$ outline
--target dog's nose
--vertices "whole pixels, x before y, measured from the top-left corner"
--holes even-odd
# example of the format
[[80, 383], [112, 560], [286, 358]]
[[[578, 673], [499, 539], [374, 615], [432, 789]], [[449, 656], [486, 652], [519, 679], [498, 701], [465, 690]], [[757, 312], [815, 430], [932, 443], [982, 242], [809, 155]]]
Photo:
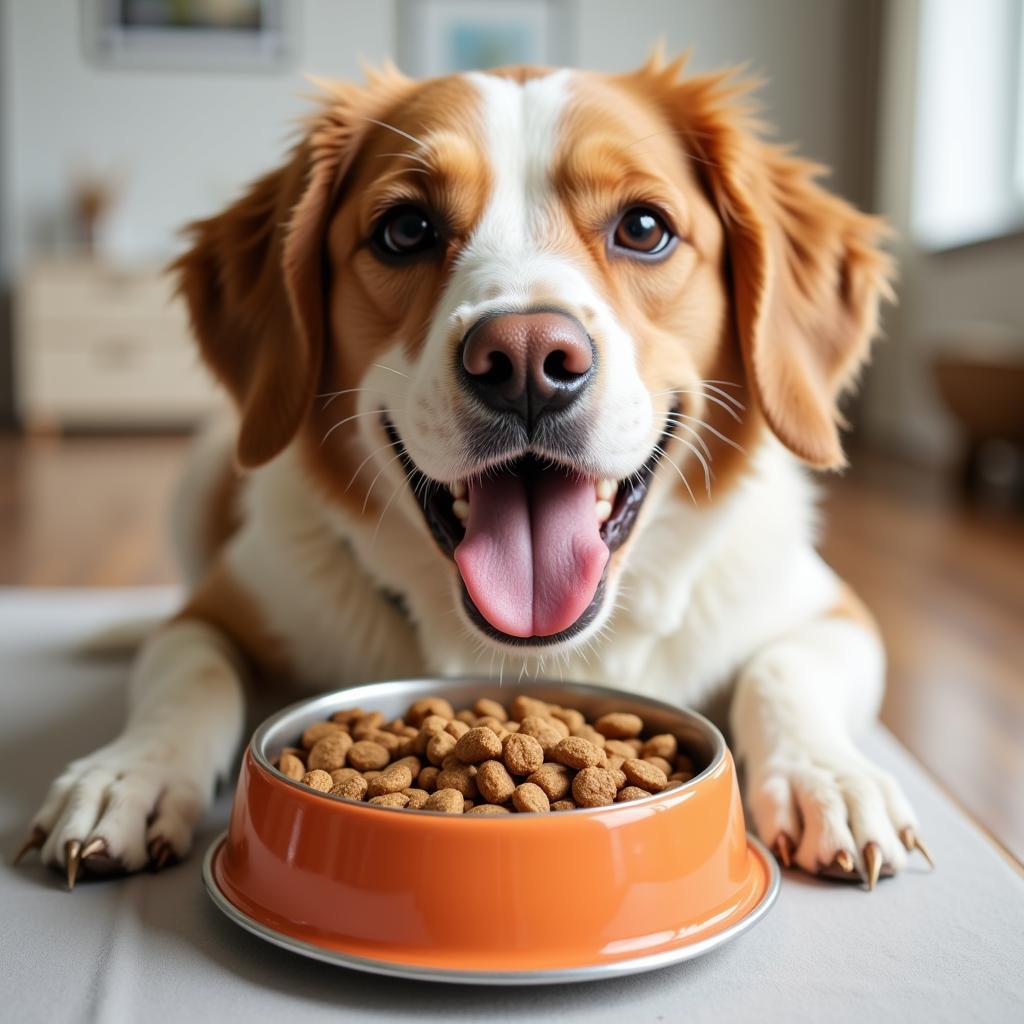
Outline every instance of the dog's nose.
[[471, 389], [486, 404], [495, 410], [516, 412], [531, 430], [541, 413], [565, 408], [581, 396], [592, 379], [594, 370], [594, 352], [591, 340], [579, 321], [567, 314], [553, 311], [493, 315], [481, 320], [467, 333], [462, 350], [462, 366]]

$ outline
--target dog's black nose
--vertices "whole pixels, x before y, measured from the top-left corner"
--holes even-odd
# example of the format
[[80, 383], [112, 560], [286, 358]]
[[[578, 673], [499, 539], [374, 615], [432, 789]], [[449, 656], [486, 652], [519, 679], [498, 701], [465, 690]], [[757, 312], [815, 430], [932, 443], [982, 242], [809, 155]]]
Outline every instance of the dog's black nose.
[[579, 321], [567, 314], [553, 311], [502, 314], [482, 319], [467, 334], [462, 347], [462, 368], [469, 387], [486, 404], [495, 410], [516, 412], [530, 431], [542, 413], [566, 408], [583, 394], [594, 375], [594, 351], [592, 341]]

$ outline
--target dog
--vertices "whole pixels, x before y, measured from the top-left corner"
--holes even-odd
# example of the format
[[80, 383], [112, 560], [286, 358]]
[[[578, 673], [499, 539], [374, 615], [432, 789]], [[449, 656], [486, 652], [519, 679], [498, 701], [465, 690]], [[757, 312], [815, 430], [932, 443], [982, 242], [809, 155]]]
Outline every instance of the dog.
[[658, 53], [627, 75], [520, 67], [413, 82], [388, 65], [359, 85], [329, 82], [289, 160], [219, 215], [190, 225], [190, 248], [174, 265], [202, 357], [233, 399], [235, 413], [202, 436], [176, 498], [175, 539], [190, 592], [181, 612], [146, 639], [131, 674], [129, 721], [118, 740], [69, 766], [46, 795], [28, 844], [68, 876], [159, 867], [184, 857], [220, 777], [230, 774], [243, 733], [246, 680], [269, 677], [316, 689], [409, 675], [557, 676], [618, 686], [680, 705], [723, 706], [755, 830], [788, 866], [875, 883], [882, 871], [897, 873], [919, 841], [917, 820], [897, 781], [860, 754], [854, 739], [877, 715], [884, 684], [885, 652], [868, 611], [815, 552], [815, 493], [807, 471], [843, 467], [838, 400], [865, 360], [892, 274], [883, 224], [822, 189], [819, 168], [764, 140], [746, 85], [731, 73], [693, 77]]

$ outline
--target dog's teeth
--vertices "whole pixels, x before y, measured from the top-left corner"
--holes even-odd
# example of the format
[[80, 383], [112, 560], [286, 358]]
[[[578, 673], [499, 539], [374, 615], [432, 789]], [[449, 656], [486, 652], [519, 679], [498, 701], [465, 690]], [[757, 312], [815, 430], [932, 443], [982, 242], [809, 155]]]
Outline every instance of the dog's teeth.
[[596, 502], [595, 509], [598, 521], [603, 523], [610, 518], [612, 510], [612, 506], [610, 501], [603, 499]]
[[461, 497], [453, 501], [452, 508], [454, 515], [459, 519], [464, 522], [468, 520], [470, 509], [469, 503]]
[[598, 499], [610, 502], [616, 494], [617, 488], [617, 482], [611, 479], [605, 478], [597, 480], [596, 487], [596, 494]]
[[462, 481], [458, 481], [448, 486], [454, 499], [465, 499], [467, 492], [466, 483]]

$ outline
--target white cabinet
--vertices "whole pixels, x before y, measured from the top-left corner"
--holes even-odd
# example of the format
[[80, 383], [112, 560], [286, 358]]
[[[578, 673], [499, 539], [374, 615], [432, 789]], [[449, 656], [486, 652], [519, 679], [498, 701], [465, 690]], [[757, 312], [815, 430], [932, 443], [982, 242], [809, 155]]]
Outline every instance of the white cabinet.
[[21, 417], [28, 429], [165, 427], [191, 425], [223, 401], [208, 372], [202, 365], [188, 326], [184, 302], [173, 295], [173, 280], [158, 269], [123, 271], [86, 261], [36, 264], [24, 277], [16, 295], [16, 396]]

